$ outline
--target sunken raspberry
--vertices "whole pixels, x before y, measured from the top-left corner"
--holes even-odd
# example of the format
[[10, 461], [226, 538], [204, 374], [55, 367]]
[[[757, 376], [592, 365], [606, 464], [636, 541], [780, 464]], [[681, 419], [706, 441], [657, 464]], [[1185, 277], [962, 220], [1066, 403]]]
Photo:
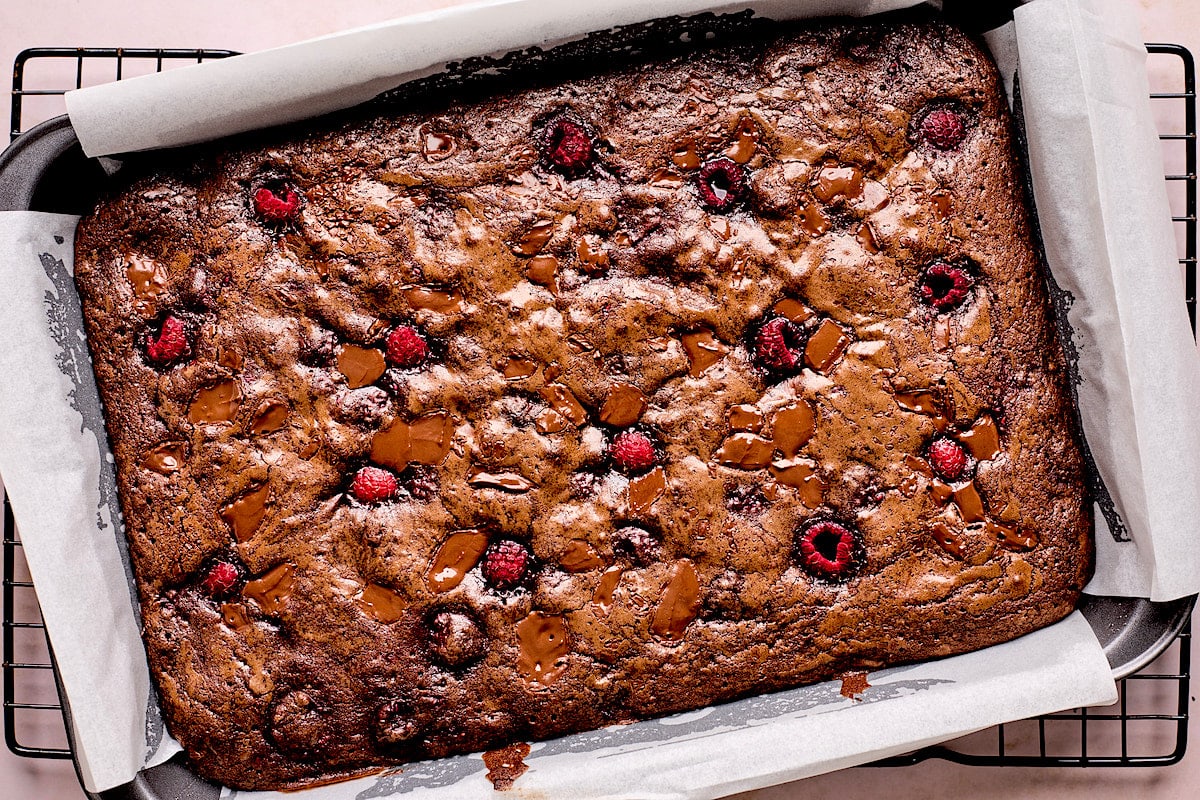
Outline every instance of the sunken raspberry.
[[598, 487], [599, 481], [598, 476], [588, 472], [575, 472], [570, 475], [568, 479], [568, 484], [570, 492], [572, 498], [579, 500], [589, 500], [594, 497]]
[[571, 172], [579, 170], [587, 166], [593, 158], [593, 144], [591, 138], [582, 124], [571, 117], [564, 114], [556, 117], [549, 121], [542, 133], [540, 144], [543, 157], [555, 166], [564, 171]]
[[263, 186], [256, 190], [253, 197], [254, 210], [259, 217], [268, 222], [278, 224], [289, 222], [297, 218], [300, 210], [300, 195], [291, 188], [280, 188], [276, 190]]
[[625, 472], [638, 473], [643, 472], [651, 468], [656, 463], [657, 457], [653, 443], [648, 436], [638, 431], [623, 431], [614, 438], [609, 448], [609, 456], [617, 467]]
[[429, 467], [412, 464], [405, 471], [402, 476], [402, 485], [412, 499], [423, 502], [431, 501], [438, 493], [438, 485], [435, 471]]
[[922, 300], [941, 312], [959, 306], [967, 296], [974, 282], [970, 275], [962, 268], [941, 262], [936, 262], [927, 269], [920, 282], [919, 291]]
[[767, 509], [767, 499], [762, 493], [760, 486], [756, 483], [741, 485], [728, 482], [725, 486], [725, 505], [733, 513], [742, 517], [751, 518], [757, 517]]
[[211, 565], [201, 581], [200, 586], [204, 593], [213, 598], [221, 598], [226, 596], [231, 592], [241, 579], [240, 571], [233, 563], [226, 561], [216, 561]]
[[410, 704], [401, 700], [393, 699], [377, 709], [375, 731], [377, 741], [384, 745], [399, 745], [414, 739], [421, 729], [414, 710]]
[[836, 580], [843, 580], [849, 577], [857, 567], [857, 553], [859, 546], [855, 534], [848, 528], [835, 522], [824, 520], [808, 524], [801, 530], [797, 542], [801, 565], [814, 576]]
[[955, 481], [962, 477], [968, 466], [968, 457], [966, 451], [959, 443], [947, 438], [938, 438], [932, 442], [929, 448], [929, 461], [936, 475], [946, 481]]
[[414, 327], [407, 325], [400, 325], [391, 332], [387, 339], [387, 358], [391, 363], [404, 368], [412, 368], [421, 365], [429, 355], [429, 347], [427, 341]]
[[519, 584], [525, 576], [531, 560], [530, 553], [524, 545], [512, 540], [501, 540], [490, 544], [484, 555], [482, 570], [483, 575], [490, 585], [498, 589], [510, 589]]
[[929, 112], [922, 121], [920, 128], [921, 138], [941, 150], [949, 150], [958, 146], [964, 140], [966, 132], [964, 122], [960, 114], [950, 109], [940, 108]]
[[270, 724], [269, 731], [270, 741], [293, 758], [303, 760], [310, 759], [329, 748], [335, 734], [333, 725], [327, 720], [326, 713], [318, 703], [317, 699], [304, 691], [293, 691], [285, 693], [280, 692], [275, 693], [275, 698], [270, 707]]
[[428, 620], [430, 634], [429, 647], [434, 656], [446, 666], [455, 669], [465, 668], [485, 654], [488, 644], [487, 636], [479, 622], [469, 613], [464, 610], [443, 609], [433, 613]]
[[662, 548], [658, 537], [643, 528], [632, 526], [628, 526], [615, 532], [613, 539], [613, 547], [616, 552], [629, 558], [638, 566], [646, 566], [660, 559], [662, 554]]
[[396, 478], [390, 471], [376, 467], [367, 466], [361, 468], [355, 475], [351, 489], [352, 493], [357, 500], [368, 503], [382, 501], [390, 498], [396, 493], [398, 486]]
[[708, 616], [736, 620], [744, 618], [749, 610], [745, 590], [745, 577], [733, 570], [726, 570], [715, 577], [704, 594], [703, 601]]
[[759, 366], [772, 372], [781, 373], [799, 372], [803, 365], [804, 348], [803, 331], [799, 326], [787, 319], [780, 317], [769, 320], [761, 327], [755, 337], [755, 350], [754, 359]]
[[745, 176], [743, 168], [730, 159], [722, 157], [707, 162], [701, 166], [697, 177], [700, 194], [705, 205], [716, 211], [724, 211], [730, 209], [741, 199], [745, 192]]
[[178, 318], [174, 316], [169, 316], [163, 321], [161, 329], [157, 338], [150, 338], [147, 344], [147, 354], [151, 361], [161, 365], [175, 361], [190, 354], [190, 348], [184, 323]]

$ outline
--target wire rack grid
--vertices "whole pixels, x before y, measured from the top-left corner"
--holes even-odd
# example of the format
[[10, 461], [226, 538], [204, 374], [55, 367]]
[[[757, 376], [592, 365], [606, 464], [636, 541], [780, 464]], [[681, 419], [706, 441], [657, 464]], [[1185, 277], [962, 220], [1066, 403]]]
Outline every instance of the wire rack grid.
[[[1162, 766], [1177, 763], [1186, 751], [1190, 678], [1190, 623], [1166, 651], [1147, 668], [1118, 682], [1119, 702], [1113, 709], [1077, 709], [1000, 726], [951, 742], [878, 762], [876, 766], [902, 766], [934, 758], [975, 766]], [[25, 564], [9, 501], [5, 494], [3, 520], [3, 722], [7, 747], [19, 757], [69, 759], [73, 755], [64, 727], [51, 658], [32, 583]], [[233, 55], [231, 51], [203, 50], [97, 48], [36, 48], [22, 51], [14, 62], [11, 125], [12, 138], [35, 124], [63, 112], [62, 96], [68, 89]], [[1195, 64], [1188, 49], [1173, 44], [1148, 44], [1150, 58], [1172, 59], [1175, 84], [1151, 94], [1168, 165], [1182, 164], [1183, 172], [1167, 171], [1189, 314], [1196, 331], [1197, 237], [1197, 145]]]

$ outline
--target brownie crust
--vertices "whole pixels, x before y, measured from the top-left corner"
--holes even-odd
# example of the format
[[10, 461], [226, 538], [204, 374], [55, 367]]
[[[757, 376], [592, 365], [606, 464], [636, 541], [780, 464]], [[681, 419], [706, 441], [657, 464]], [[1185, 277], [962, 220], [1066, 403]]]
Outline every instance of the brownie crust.
[[394, 763], [567, 734], [891, 665], [965, 652], [1020, 636], [1069, 614], [1091, 569], [1091, 524], [1063, 357], [1030, 230], [1005, 98], [991, 59], [965, 34], [939, 23], [814, 23], [766, 39], [438, 109], [327, 121], [223, 147], [192, 150], [131, 174], [79, 224], [75, 270], [117, 470], [151, 665], [170, 728], [201, 775], [239, 789], [293, 787]]

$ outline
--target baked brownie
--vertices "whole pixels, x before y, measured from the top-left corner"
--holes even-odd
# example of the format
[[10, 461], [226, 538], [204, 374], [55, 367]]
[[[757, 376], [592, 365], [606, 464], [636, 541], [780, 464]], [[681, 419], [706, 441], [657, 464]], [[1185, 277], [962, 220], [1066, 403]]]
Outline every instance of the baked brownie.
[[965, 34], [938, 23], [830, 24], [787, 29], [782, 35], [430, 111], [342, 119], [175, 158], [175, 164], [135, 174], [79, 225], [76, 272], [117, 467], [152, 668], [171, 728], [200, 774], [236, 788], [290, 787], [388, 764], [570, 733], [1005, 641], [1066, 616], [1090, 570], [1090, 524], [1063, 358], [1031, 236], [1004, 98], [993, 63]]

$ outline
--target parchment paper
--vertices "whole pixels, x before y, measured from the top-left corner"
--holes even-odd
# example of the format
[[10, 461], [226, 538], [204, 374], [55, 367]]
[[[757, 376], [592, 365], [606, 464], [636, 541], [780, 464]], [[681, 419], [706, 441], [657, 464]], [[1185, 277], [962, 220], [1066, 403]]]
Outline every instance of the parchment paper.
[[923, 0], [590, 0], [582, 3], [557, 0], [486, 0], [421, 14], [289, 46], [67, 93], [67, 108], [86, 154], [94, 156], [181, 145], [306, 118], [356, 105], [406, 81], [436, 72], [447, 62], [480, 55], [497, 54], [530, 46], [547, 46], [578, 38], [583, 34], [669, 16], [754, 9], [759, 15], [774, 19], [843, 15], [859, 16], [919, 5]]
[[1178, 268], [1175, 242], [1144, 63], [1146, 55], [1132, 7], [1117, 0], [1039, 0], [1017, 10], [1014, 21], [1021, 52], [1020, 71], [1036, 203], [1049, 263], [1057, 283], [1073, 297], [1069, 315], [1080, 371], [1079, 407], [1088, 444], [1124, 525], [1097, 513], [1098, 571], [1087, 591], [1097, 594], [1172, 599], [1200, 592], [1200, 548], [1196, 543], [1200, 512], [1200, 431], [1195, 408], [1200, 395], [1200, 369], [1183, 302], [1183, 275]]
[[0, 212], [0, 278], [5, 284], [5, 307], [0, 319], [0, 435], [0, 466], [54, 654], [73, 714], [75, 744], [85, 785], [96, 792], [129, 781], [141, 766], [161, 763], [179, 750], [178, 744], [166, 737], [149, 676], [116, 488], [113, 460], [108, 447], [101, 406], [84, 337], [80, 304], [72, 279], [75, 216], [29, 212]]
[[[674, 716], [536, 743], [525, 762], [530, 768], [513, 786], [516, 797], [552, 800], [702, 800], [815, 775], [900, 753], [997, 724], [1043, 713], [1047, 697], [1066, 708], [1113, 701], [1113, 682], [1086, 621], [1077, 611], [1062, 622], [1018, 640], [957, 657], [873, 673], [860, 701], [842, 697], [837, 682], [814, 685]], [[365, 800], [389, 797], [486, 800], [497, 797], [478, 754], [403, 766], [403, 772], [369, 777], [302, 792], [303, 800]], [[222, 798], [241, 800], [285, 800], [295, 793], [223, 791]]]
[[[1196, 592], [1200, 569], [1186, 522], [1200, 518], [1196, 488], [1198, 435], [1186, 401], [1199, 395], [1200, 377], [1182, 309], [1158, 153], [1149, 111], [1135, 24], [1106, 0], [1036, 0], [1009, 30], [989, 38], [1002, 65], [1015, 63], [1009, 44], [1018, 46], [1037, 204], [1056, 280], [1072, 292], [1085, 430], [1129, 532], [1119, 543], [1102, 528], [1096, 585], [1109, 592], [1162, 598]], [[10, 297], [0, 333], [0, 459], [75, 718], [85, 784], [95, 791], [128, 781], [143, 763], [156, 763], [174, 751], [158, 720], [133, 607], [106, 446], [70, 280], [73, 217], [0, 212], [0, 270]], [[540, 745], [517, 789], [584, 797], [708, 797], [847, 766], [1019, 717], [1116, 699], [1106, 662], [1086, 624], [1076, 615], [1055, 627], [983, 652], [875, 674], [861, 704], [838, 698], [836, 685], [827, 684]], [[247, 78], [227, 65], [250, 62], [251, 56], [77, 93], [69, 101], [74, 123], [93, 154], [181, 143], [199, 129], [208, 135], [291, 119], [290, 113], [328, 111], [333, 94], [350, 104], [396, 84], [397, 73], [423, 74], [442, 60], [568, 37], [623, 21], [748, 4], [595, 2], [586, 6], [515, 0], [475, 10], [457, 9], [262, 54]], [[309, 791], [311, 797], [378, 797], [380, 791], [405, 793], [459, 776], [440, 796], [491, 794], [476, 756], [462, 756], [375, 779]], [[792, 12], [877, 11], [908, 2], [757, 3], [758, 7]], [[316, 83], [306, 95], [302, 66], [339, 57], [348, 61], [315, 69]], [[274, 70], [288, 78], [284, 87], [264, 78]], [[362, 86], [329, 86], [329, 74]], [[1112, 219], [1118, 210], [1137, 221]], [[397, 52], [420, 52], [399, 62]]]

